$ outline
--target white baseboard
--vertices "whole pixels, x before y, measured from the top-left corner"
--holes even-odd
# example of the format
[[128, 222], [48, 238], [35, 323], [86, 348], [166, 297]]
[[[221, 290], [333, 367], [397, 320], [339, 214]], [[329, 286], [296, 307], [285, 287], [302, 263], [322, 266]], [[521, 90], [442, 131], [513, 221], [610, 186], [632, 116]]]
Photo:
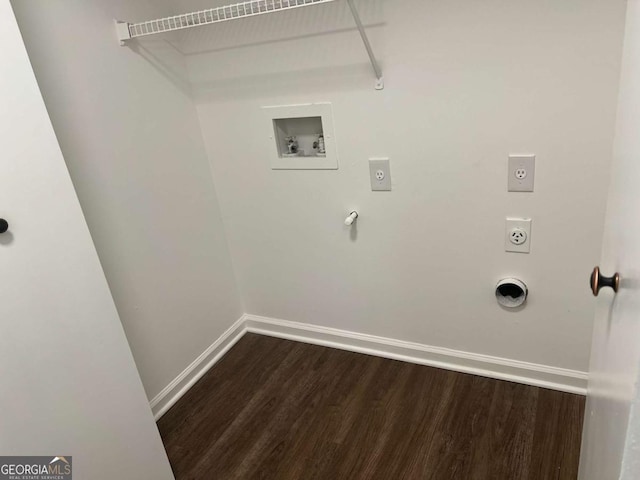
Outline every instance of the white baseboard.
[[393, 359], [487, 377], [583, 395], [586, 395], [587, 373], [583, 372], [479, 354], [397, 340], [325, 327], [245, 314], [244, 318], [246, 331], [271, 336]]
[[246, 333], [245, 326], [245, 321], [244, 316], [239, 319], [166, 387], [149, 402], [156, 422], [163, 415], [216, 363], [220, 360], [235, 343]]
[[245, 314], [153, 399], [149, 402], [156, 421], [187, 392], [244, 334], [248, 332], [366, 354], [514, 382], [577, 394], [586, 395], [587, 381], [587, 373], [583, 372], [479, 354], [358, 333], [337, 329], [276, 319], [254, 315]]

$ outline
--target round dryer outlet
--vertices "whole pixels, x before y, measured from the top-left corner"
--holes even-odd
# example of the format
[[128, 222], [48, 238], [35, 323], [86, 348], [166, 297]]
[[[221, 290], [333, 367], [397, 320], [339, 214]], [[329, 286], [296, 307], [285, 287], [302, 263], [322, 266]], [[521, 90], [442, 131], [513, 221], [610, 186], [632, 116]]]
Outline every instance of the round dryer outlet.
[[527, 240], [527, 234], [525, 230], [521, 228], [513, 228], [509, 233], [509, 238], [511, 243], [515, 245], [520, 245], [524, 244]]

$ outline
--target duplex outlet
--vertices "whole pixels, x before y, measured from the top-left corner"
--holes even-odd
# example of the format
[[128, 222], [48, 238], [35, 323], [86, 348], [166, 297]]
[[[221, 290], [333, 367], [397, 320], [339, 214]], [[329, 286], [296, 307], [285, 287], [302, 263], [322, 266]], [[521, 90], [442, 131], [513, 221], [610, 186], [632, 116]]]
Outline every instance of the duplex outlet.
[[534, 192], [535, 163], [535, 155], [509, 155], [508, 166], [508, 192]]
[[389, 158], [370, 158], [369, 163], [371, 187], [372, 191], [392, 191]]
[[530, 253], [531, 239], [531, 219], [513, 218], [506, 218], [505, 241], [505, 251], [519, 253]]

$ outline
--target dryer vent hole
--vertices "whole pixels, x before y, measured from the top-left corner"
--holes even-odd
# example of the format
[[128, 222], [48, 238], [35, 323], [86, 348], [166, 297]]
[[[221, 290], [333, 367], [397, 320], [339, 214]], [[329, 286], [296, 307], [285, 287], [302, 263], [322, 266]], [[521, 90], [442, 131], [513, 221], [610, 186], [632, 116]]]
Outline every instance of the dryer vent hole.
[[498, 287], [498, 292], [501, 296], [506, 297], [510, 297], [515, 300], [524, 294], [521, 288], [515, 285], [511, 284], [505, 284]]

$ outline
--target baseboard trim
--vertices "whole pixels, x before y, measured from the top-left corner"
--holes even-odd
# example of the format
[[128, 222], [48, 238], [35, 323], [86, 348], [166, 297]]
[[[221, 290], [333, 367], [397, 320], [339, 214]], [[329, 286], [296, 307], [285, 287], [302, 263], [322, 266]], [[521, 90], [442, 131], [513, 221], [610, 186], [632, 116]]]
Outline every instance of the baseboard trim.
[[479, 354], [358, 333], [332, 328], [248, 314], [245, 314], [238, 320], [166, 387], [149, 402], [156, 422], [165, 413], [214, 365], [218, 362], [237, 341], [247, 332], [318, 345], [455, 371], [535, 386], [582, 395], [586, 395], [587, 381], [587, 373], [583, 372]]
[[243, 316], [245, 331], [265, 335], [335, 348], [466, 373], [577, 394], [586, 395], [587, 373], [543, 365], [438, 347], [313, 325], [247, 314]]
[[161, 417], [216, 363], [220, 360], [235, 343], [246, 333], [245, 328], [245, 320], [244, 316], [238, 320], [227, 330], [211, 345], [166, 387], [150, 401], [150, 406], [156, 422]]

